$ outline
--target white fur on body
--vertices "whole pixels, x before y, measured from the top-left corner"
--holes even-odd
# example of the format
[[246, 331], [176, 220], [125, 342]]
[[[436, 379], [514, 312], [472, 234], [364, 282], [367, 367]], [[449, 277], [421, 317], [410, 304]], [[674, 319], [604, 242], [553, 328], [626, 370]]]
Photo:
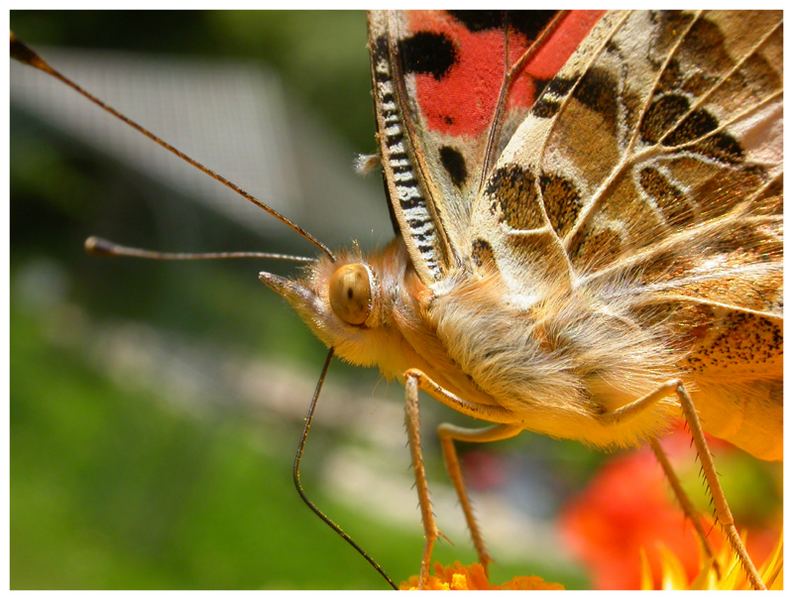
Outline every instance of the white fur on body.
[[417, 278], [400, 239], [365, 260], [377, 277], [374, 306], [365, 328], [346, 324], [333, 313], [328, 298], [328, 279], [342, 264], [363, 260], [359, 255], [341, 256], [335, 264], [321, 258], [300, 283], [311, 291], [309, 303], [301, 296], [286, 297], [323, 343], [334, 347], [338, 356], [358, 366], [377, 366], [386, 377], [401, 379], [408, 368], [420, 369], [441, 386], [470, 402], [486, 406], [499, 406], [511, 411], [511, 421], [529, 430], [603, 447], [636, 444], [664, 429], [675, 409], [673, 402], [664, 402], [620, 423], [607, 424], [600, 416], [653, 391], [662, 382], [675, 375], [676, 354], [664, 344], [663, 330], [646, 331], [633, 324], [624, 308], [611, 301], [607, 307], [599, 302], [597, 290], [583, 289], [555, 296], [550, 289], [532, 290], [531, 297], [543, 299], [527, 308], [524, 298], [508, 293], [497, 274], [483, 278], [462, 267], [430, 291]]

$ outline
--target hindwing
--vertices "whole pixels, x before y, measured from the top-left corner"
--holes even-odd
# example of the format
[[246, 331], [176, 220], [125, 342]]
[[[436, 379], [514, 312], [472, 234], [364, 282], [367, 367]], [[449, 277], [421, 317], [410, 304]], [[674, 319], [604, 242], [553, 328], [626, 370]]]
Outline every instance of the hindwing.
[[736, 310], [769, 318], [781, 317], [782, 235], [782, 14], [774, 11], [618, 12], [608, 12], [545, 90], [500, 157], [476, 205], [471, 232], [471, 257], [485, 245], [494, 250], [499, 269], [517, 290], [531, 290], [541, 281], [556, 277], [556, 285], [593, 286], [635, 296], [637, 307], [682, 302], [713, 310]]

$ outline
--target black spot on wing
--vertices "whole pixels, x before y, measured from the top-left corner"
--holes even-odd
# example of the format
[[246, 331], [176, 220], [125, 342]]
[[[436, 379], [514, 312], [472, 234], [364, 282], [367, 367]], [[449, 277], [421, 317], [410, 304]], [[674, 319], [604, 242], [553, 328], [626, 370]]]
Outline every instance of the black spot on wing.
[[534, 80], [535, 92], [535, 96], [538, 97], [540, 96], [550, 82], [552, 80], [546, 79], [541, 79], [535, 78]]
[[744, 152], [738, 141], [732, 136], [723, 132], [719, 132], [711, 135], [689, 147], [691, 151], [717, 161], [733, 165], [740, 164], [744, 159]]
[[467, 177], [467, 170], [464, 158], [459, 151], [449, 146], [442, 146], [439, 151], [440, 159], [442, 164], [452, 180], [455, 186], [459, 188], [464, 184]]
[[417, 197], [411, 197], [407, 198], [399, 198], [400, 207], [405, 210], [415, 209], [420, 207], [424, 208], [423, 198]]
[[398, 42], [399, 53], [405, 73], [415, 73], [430, 74], [437, 80], [441, 80], [457, 60], [455, 48], [451, 40], [444, 35], [430, 32], [419, 32], [414, 35], [403, 39]]
[[574, 181], [559, 174], [551, 173], [543, 173], [540, 178], [540, 187], [546, 212], [552, 227], [560, 237], [565, 236], [572, 228], [582, 207], [581, 195]]
[[508, 11], [508, 22], [512, 27], [526, 36], [528, 40], [535, 40], [556, 15], [557, 11], [551, 10], [533, 10], [529, 11]]
[[714, 130], [718, 127], [718, 120], [706, 110], [702, 109], [697, 109], [686, 116], [683, 120], [662, 142], [666, 146], [674, 146], [689, 142], [704, 136]]
[[559, 110], [561, 105], [559, 101], [548, 98], [540, 98], [534, 105], [532, 108], [532, 114], [537, 117], [544, 118], [552, 118]]
[[548, 84], [546, 90], [547, 92], [562, 96], [566, 95], [577, 81], [579, 77], [563, 77], [559, 76], [551, 80]]
[[559, 110], [561, 106], [561, 100], [571, 89], [578, 79], [578, 76], [569, 78], [563, 77], [556, 77], [549, 81], [538, 80], [537, 85], [542, 85], [542, 93], [531, 109], [534, 116], [542, 118], [549, 118], [554, 116]]
[[616, 130], [617, 107], [617, 84], [613, 77], [605, 69], [595, 68], [588, 69], [573, 92], [573, 97], [585, 106], [601, 115], [605, 122], [610, 126], [612, 131]]
[[654, 144], [659, 142], [668, 147], [688, 145], [689, 150], [715, 160], [735, 165], [744, 159], [743, 149], [734, 137], [724, 132], [715, 132], [719, 126], [718, 119], [708, 111], [701, 108], [689, 112], [690, 102], [684, 96], [676, 94], [665, 94], [652, 102], [642, 120], [640, 130], [642, 141]]
[[375, 58], [380, 59], [388, 59], [388, 41], [386, 35], [380, 35], [375, 41], [373, 50]]
[[470, 31], [475, 32], [484, 31], [490, 29], [498, 29], [502, 28], [504, 20], [504, 11], [492, 10], [451, 10], [447, 12], [465, 26]]
[[472, 32], [477, 32], [492, 29], [502, 29], [505, 23], [513, 29], [523, 34], [529, 40], [535, 40], [553, 18], [557, 11], [547, 10], [507, 11], [499, 10], [454, 10], [448, 12], [457, 20], [462, 23]]
[[471, 250], [471, 257], [474, 263], [478, 267], [484, 267], [488, 269], [495, 269], [495, 264], [494, 253], [491, 245], [485, 239], [479, 238], [473, 239]]
[[676, 94], [667, 94], [654, 99], [643, 116], [640, 126], [640, 134], [643, 141], [650, 143], [657, 143], [666, 133], [689, 109], [689, 102], [686, 97]]
[[488, 180], [484, 193], [490, 201], [490, 212], [498, 217], [499, 222], [504, 223], [514, 229], [525, 230], [538, 228], [545, 225], [545, 218], [541, 207], [538, 202], [537, 193], [536, 178], [532, 172], [514, 163], [509, 163], [495, 170]]

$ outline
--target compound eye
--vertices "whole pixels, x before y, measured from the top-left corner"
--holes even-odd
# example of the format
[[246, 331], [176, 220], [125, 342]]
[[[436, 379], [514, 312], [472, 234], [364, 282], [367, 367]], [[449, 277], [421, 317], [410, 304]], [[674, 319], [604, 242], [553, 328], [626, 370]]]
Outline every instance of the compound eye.
[[354, 263], [345, 265], [336, 270], [331, 277], [329, 285], [329, 293], [331, 306], [336, 315], [348, 324], [357, 325], [363, 324], [371, 313], [372, 303], [371, 274], [368, 267], [360, 263]]

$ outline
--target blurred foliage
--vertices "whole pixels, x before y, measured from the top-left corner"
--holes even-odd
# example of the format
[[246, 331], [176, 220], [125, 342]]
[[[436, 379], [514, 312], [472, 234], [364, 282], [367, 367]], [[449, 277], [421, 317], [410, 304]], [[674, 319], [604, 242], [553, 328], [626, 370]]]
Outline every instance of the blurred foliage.
[[[166, 398], [124, 391], [77, 356], [67, 356], [44, 335], [37, 320], [24, 311], [14, 310], [11, 354], [13, 381], [12, 405], [11, 588], [38, 588], [184, 588], [235, 589], [284, 588], [327, 589], [383, 588], [380, 577], [299, 502], [290, 481], [291, 454], [282, 450], [284, 442], [291, 448], [298, 431], [265, 431], [247, 415], [219, 411], [200, 419], [170, 407]], [[419, 528], [406, 532], [351, 510], [313, 491], [311, 496], [377, 557], [393, 577], [405, 579], [417, 571], [422, 541]], [[439, 560], [473, 560], [473, 552], [441, 544], [435, 557]], [[493, 571], [498, 577], [537, 571], [537, 565], [502, 563]], [[562, 570], [545, 575], [583, 583]], [[323, 445], [319, 433], [311, 443]]]
[[[217, 414], [210, 420], [194, 420], [169, 409], [163, 400], [124, 392], [76, 358], [69, 358], [47, 344], [31, 320], [15, 313], [13, 322], [12, 365], [15, 380], [12, 410], [13, 483], [12, 506], [12, 588], [95, 588], [157, 587], [218, 588], [379, 586], [351, 553], [345, 561], [339, 542], [317, 520], [298, 514], [286, 456], [260, 450], [262, 440], [273, 441], [238, 416]], [[318, 558], [333, 553], [341, 559], [333, 564]], [[39, 365], [48, 365], [46, 378], [40, 377]]]
[[[15, 109], [12, 113], [11, 207], [13, 300], [11, 364], [12, 479], [11, 584], [13, 588], [283, 588], [383, 587], [376, 574], [300, 504], [291, 484], [290, 467], [297, 430], [261, 431], [250, 415], [220, 410], [203, 419], [173, 408], [166, 398], [123, 390], [77, 354], [57, 346], [43, 333], [47, 317], [62, 303], [73, 304], [97, 322], [140, 321], [167, 331], [233, 346], [243, 352], [302, 362], [317, 370], [325, 350], [279, 300], [251, 277], [251, 264], [172, 264], [98, 260], [82, 252], [83, 237], [95, 231], [114, 237], [158, 245], [164, 212], [189, 223], [198, 233], [169, 228], [171, 247], [180, 247], [180, 236], [199, 235], [206, 247], [261, 246], [247, 233], [184, 198], [170, 196], [167, 203], [157, 202], [152, 184]], [[232, 56], [278, 67], [286, 85], [351, 143], [372, 144], [364, 14], [258, 13], [255, 19], [239, 14], [176, 12], [15, 12], [11, 15], [12, 30], [34, 46], [52, 45], [217, 57]], [[420, 529], [407, 536], [318, 497], [318, 501], [355, 533], [380, 530], [382, 537], [371, 541], [371, 550], [395, 572], [412, 573]], [[351, 45], [346, 59], [332, 53], [315, 53], [315, 60], [336, 61], [306, 69], [307, 54], [288, 52], [328, 17], [340, 34], [338, 46]], [[40, 262], [51, 266], [38, 294], [20, 293], [20, 277]], [[335, 366], [335, 378], [350, 377], [351, 369]], [[361, 115], [348, 111], [358, 103]]]
[[374, 148], [372, 106], [368, 54], [366, 50], [366, 15], [361, 11], [68, 11], [11, 11], [11, 26], [17, 35], [31, 44], [134, 51], [212, 57], [233, 57], [267, 64], [278, 72], [289, 89], [299, 96], [311, 110], [356, 148], [366, 152]]

